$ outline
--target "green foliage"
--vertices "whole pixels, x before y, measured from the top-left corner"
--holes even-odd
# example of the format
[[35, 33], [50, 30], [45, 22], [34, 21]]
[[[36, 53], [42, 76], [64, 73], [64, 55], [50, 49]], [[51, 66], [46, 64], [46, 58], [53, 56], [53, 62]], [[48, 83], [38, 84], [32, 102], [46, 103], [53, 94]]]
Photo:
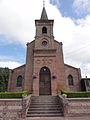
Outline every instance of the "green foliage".
[[28, 90], [24, 90], [23, 93], [23, 94], [28, 95], [30, 94]]
[[9, 69], [7, 68], [0, 68], [0, 92], [4, 92], [7, 91], [8, 85], [9, 73]]
[[61, 94], [67, 94], [68, 91], [66, 89], [62, 89], [61, 92]]
[[16, 98], [21, 98], [25, 95], [29, 95], [29, 91], [24, 91], [22, 92], [0, 92], [0, 99], [10, 99], [13, 98], [11, 99]]
[[66, 94], [68, 98], [77, 98], [90, 97], [90, 92], [69, 92], [66, 90], [62, 89], [61, 92], [61, 94]]

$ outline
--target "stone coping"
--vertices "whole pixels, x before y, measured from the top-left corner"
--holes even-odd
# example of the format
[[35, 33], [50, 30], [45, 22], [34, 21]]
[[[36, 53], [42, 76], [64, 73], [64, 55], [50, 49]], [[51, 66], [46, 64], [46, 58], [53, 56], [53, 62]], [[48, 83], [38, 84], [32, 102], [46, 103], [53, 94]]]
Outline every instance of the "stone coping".
[[75, 101], [73, 100], [77, 101], [82, 100], [80, 101], [86, 100], [90, 100], [90, 98], [83, 98], [85, 97], [79, 98], [67, 98], [66, 96], [58, 95], [59, 97], [63, 99], [67, 100], [71, 101], [69, 100]]
[[0, 101], [19, 101], [27, 99], [31, 97], [33, 95], [29, 95], [27, 96], [23, 97], [25, 98], [18, 98], [14, 99], [16, 98], [12, 98], [10, 99], [11, 98], [7, 99], [9, 98], [5, 99], [0, 99]]
[[23, 99], [0, 99], [0, 101], [21, 101]]
[[71, 101], [69, 100], [75, 101], [73, 100], [78, 101], [80, 100], [81, 101], [86, 100], [90, 100], [90, 98], [66, 98], [64, 99]]

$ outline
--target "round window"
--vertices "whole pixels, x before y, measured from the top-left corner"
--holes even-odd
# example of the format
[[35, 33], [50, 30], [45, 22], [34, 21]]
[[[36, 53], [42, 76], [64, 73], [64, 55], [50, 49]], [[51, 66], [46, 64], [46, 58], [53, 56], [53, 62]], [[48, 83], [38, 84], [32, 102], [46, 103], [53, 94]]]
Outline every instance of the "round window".
[[48, 45], [47, 44], [47, 41], [43, 41], [42, 44], [44, 46]]

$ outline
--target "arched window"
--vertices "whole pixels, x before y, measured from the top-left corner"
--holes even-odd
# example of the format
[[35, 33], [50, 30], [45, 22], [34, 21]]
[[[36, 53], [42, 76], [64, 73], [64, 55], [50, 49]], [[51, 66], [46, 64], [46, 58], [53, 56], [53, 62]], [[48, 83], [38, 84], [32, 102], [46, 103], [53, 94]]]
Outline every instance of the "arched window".
[[47, 29], [48, 28], [44, 27], [42, 29], [42, 34], [45, 33], [47, 33]]
[[17, 87], [21, 87], [22, 85], [22, 79], [23, 79], [21, 75], [20, 74], [17, 78]]
[[73, 77], [74, 76], [70, 75], [68, 77], [68, 83], [71, 87], [72, 86], [74, 85], [73, 81]]

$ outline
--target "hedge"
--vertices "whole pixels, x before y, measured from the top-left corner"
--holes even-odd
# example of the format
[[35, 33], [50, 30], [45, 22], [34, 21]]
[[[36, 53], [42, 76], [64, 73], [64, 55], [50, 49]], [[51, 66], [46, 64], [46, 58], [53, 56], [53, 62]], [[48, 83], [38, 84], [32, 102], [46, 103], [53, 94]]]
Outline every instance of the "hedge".
[[66, 94], [67, 96], [67, 98], [80, 98], [87, 97], [85, 98], [90, 97], [90, 92], [70, 92], [64, 89], [62, 89], [61, 92], [61, 94]]
[[29, 92], [28, 91], [25, 91], [21, 92], [0, 92], [0, 99], [4, 99], [15, 98], [21, 98], [25, 95], [29, 95]]

